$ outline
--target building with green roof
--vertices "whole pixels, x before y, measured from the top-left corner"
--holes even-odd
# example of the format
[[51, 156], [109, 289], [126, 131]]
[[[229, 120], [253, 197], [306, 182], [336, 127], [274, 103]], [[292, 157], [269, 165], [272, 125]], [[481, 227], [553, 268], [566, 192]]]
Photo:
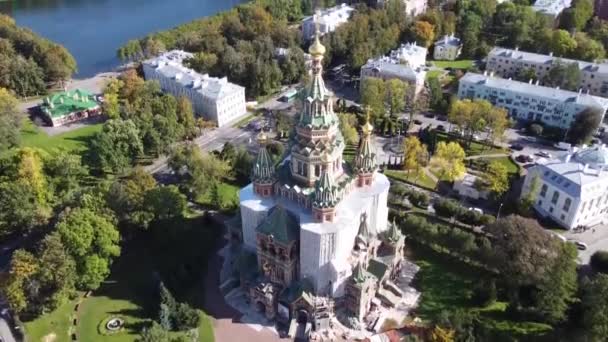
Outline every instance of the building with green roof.
[[55, 93], [50, 96], [45, 98], [40, 106], [40, 110], [50, 124], [54, 127], [67, 124], [91, 117], [97, 116], [101, 114], [101, 108], [94, 95], [86, 91], [79, 89], [71, 91], [66, 91]]

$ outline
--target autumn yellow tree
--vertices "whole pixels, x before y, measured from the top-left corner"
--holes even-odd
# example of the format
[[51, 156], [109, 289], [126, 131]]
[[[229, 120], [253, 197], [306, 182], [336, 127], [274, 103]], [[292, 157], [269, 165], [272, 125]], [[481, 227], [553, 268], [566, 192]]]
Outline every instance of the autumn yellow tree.
[[464, 163], [465, 153], [462, 147], [456, 142], [451, 142], [447, 143], [442, 141], [437, 144], [436, 152], [431, 160], [431, 166], [438, 171], [441, 179], [443, 180], [452, 182], [463, 177], [466, 171]]
[[451, 342], [455, 341], [455, 331], [448, 328], [443, 328], [439, 326], [436, 326], [431, 330], [428, 341], [431, 342]]
[[427, 21], [420, 20], [415, 22], [414, 27], [414, 32], [417, 42], [424, 46], [428, 48], [432, 43], [434, 39], [435, 35], [435, 29], [433, 25]]
[[416, 176], [418, 177], [421, 171], [422, 167], [425, 166], [428, 159], [428, 153], [426, 145], [422, 144], [419, 139], [415, 136], [409, 136], [403, 141], [404, 156], [404, 160], [403, 164], [404, 170], [408, 171], [408, 178], [411, 171], [414, 170], [416, 171]]
[[496, 160], [491, 162], [488, 166], [487, 170], [482, 174], [482, 178], [484, 185], [485, 189], [494, 193], [499, 196], [509, 189], [509, 182], [508, 171], [505, 165]]
[[11, 309], [17, 314], [21, 313], [27, 306], [27, 298], [24, 284], [28, 278], [32, 276], [38, 269], [38, 263], [35, 257], [29, 252], [20, 249], [14, 252], [11, 261], [8, 274], [2, 281], [0, 285], [2, 291]]

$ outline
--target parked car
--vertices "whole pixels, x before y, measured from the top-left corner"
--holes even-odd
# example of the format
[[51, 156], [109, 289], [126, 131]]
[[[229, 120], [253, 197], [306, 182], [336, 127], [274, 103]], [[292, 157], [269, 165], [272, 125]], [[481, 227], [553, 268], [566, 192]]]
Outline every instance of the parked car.
[[585, 250], [588, 249], [588, 245], [586, 243], [575, 240], [569, 240], [572, 242], [576, 245], [577, 249], [581, 250]]
[[439, 131], [444, 132], [446, 131], [446, 128], [442, 125], [438, 125], [436, 129]]
[[437, 115], [437, 120], [442, 121], [444, 122], [448, 120], [447, 116], [443, 115], [439, 115], [438, 117]]
[[571, 148], [571, 144], [563, 142], [559, 142], [554, 145], [557, 149], [564, 150], [569, 150]]
[[536, 153], [536, 155], [544, 158], [552, 158], [552, 155], [549, 153], [545, 151], [540, 151]]
[[522, 151], [524, 148], [524, 146], [520, 144], [513, 144], [509, 147], [513, 150]]
[[423, 122], [417, 119], [416, 119], [412, 121], [414, 122], [413, 123], [417, 125], [421, 125], [422, 123]]
[[519, 154], [515, 159], [517, 162], [524, 163], [530, 163], [534, 161], [534, 160], [531, 156], [523, 154]]
[[482, 214], [484, 213], [482, 209], [475, 207], [471, 207], [467, 209], [470, 211], [474, 211], [480, 213], [478, 214]]
[[425, 113], [424, 116], [428, 118], [435, 118], [435, 114], [433, 113]]

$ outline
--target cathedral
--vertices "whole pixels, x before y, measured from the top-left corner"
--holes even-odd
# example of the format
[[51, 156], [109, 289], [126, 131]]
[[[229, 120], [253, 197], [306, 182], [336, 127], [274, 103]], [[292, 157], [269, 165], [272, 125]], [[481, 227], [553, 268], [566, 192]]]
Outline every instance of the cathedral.
[[325, 86], [322, 76], [322, 62], [325, 50], [317, 35], [309, 50], [312, 57], [312, 78], [305, 91], [304, 101], [286, 156], [276, 165], [265, 148], [266, 136], [259, 136], [260, 149], [252, 173], [252, 183], [240, 190], [241, 239], [244, 252], [249, 258], [243, 257], [239, 260], [241, 286], [246, 289], [252, 304], [269, 319], [286, 322], [292, 320], [311, 323], [314, 329], [323, 329], [335, 307], [345, 308], [354, 317], [361, 321], [373, 305], [395, 304], [393, 279], [401, 266], [403, 258], [404, 238], [396, 225], [389, 223], [387, 202], [390, 183], [379, 171], [371, 139], [373, 128], [368, 119], [361, 129], [360, 142], [352, 164], [343, 160], [345, 143], [339, 128], [339, 120], [333, 109], [334, 96]]

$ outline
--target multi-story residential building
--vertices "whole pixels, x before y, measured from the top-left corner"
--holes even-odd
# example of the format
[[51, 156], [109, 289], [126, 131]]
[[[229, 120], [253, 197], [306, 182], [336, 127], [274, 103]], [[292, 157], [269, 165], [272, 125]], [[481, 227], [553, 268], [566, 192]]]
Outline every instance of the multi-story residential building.
[[344, 3], [337, 6], [332, 7], [319, 12], [312, 16], [304, 18], [302, 22], [302, 36], [304, 40], [310, 40], [314, 38], [317, 26], [318, 24], [319, 32], [321, 36], [334, 31], [341, 25], [348, 22], [355, 8], [353, 8]]
[[[423, 13], [427, 10], [428, 4], [428, 0], [403, 0], [405, 7], [405, 11], [407, 16], [411, 16], [413, 17]], [[384, 0], [371, 0], [367, 2], [370, 5], [377, 7], [381, 7], [385, 5], [388, 1]]]
[[410, 43], [402, 44], [398, 49], [391, 51], [390, 55], [391, 59], [395, 60], [400, 64], [405, 64], [409, 66], [414, 68], [419, 67], [424, 67], [426, 62], [426, 58], [428, 51], [425, 47], [419, 46], [415, 43]]
[[541, 122], [545, 125], [568, 129], [578, 113], [591, 108], [601, 114], [602, 120], [608, 107], [608, 99], [595, 96], [580, 92], [573, 92], [560, 89], [541, 86], [530, 82], [529, 83], [494, 77], [486, 73], [480, 74], [469, 72], [459, 80], [458, 98], [485, 99], [497, 106], [507, 109], [511, 117], [520, 120]]
[[441, 39], [437, 40], [434, 44], [433, 58], [436, 60], [454, 60], [460, 55], [462, 47], [461, 40], [452, 34], [450, 35], [444, 35]]
[[424, 66], [426, 59], [427, 49], [410, 43], [403, 45], [398, 49], [391, 52], [389, 57], [382, 57], [375, 59], [370, 59], [361, 69], [360, 73], [361, 77], [361, 81], [369, 77], [381, 78], [385, 80], [392, 79], [399, 79], [409, 84], [414, 90], [413, 95], [416, 96], [424, 87], [426, 73]]
[[525, 179], [522, 196], [533, 196], [534, 207], [539, 214], [552, 219], [565, 228], [570, 229], [580, 226], [591, 226], [608, 223], [608, 150], [605, 145], [596, 145], [579, 149], [574, 148], [555, 157], [555, 159], [545, 161], [530, 168]]
[[563, 11], [571, 6], [572, 0], [537, 0], [532, 7], [533, 10], [540, 13], [545, 15], [553, 19], [557, 19], [557, 18]]
[[158, 57], [143, 62], [143, 70], [146, 79], [159, 81], [162, 90], [177, 96], [185, 96], [191, 101], [196, 114], [216, 123], [219, 128], [240, 118], [246, 114], [245, 88], [229, 82], [226, 77], [222, 78], [211, 77], [207, 74], [202, 75], [183, 65], [184, 60], [191, 58], [192, 54], [179, 50], [174, 50], [165, 53]]
[[552, 54], [546, 55], [499, 47], [495, 47], [490, 52], [487, 58], [486, 69], [504, 78], [515, 77], [521, 70], [530, 69], [536, 73], [536, 79], [541, 81], [552, 68], [559, 64], [573, 64], [577, 65], [581, 73], [581, 80], [578, 88], [593, 95], [608, 97], [608, 64], [604, 63], [595, 63], [577, 60], [555, 57]]

